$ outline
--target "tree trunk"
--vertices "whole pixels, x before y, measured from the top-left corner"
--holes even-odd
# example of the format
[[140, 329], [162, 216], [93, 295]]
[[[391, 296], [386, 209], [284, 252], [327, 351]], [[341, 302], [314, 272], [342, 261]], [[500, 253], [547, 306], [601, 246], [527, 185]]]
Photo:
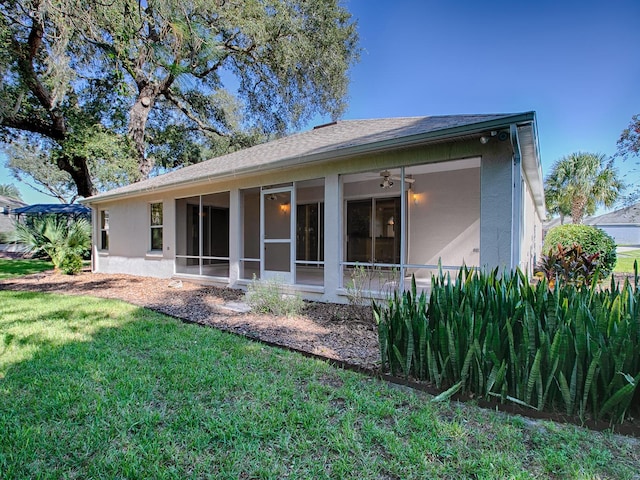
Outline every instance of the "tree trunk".
[[140, 177], [140, 180], [147, 179], [154, 165], [154, 161], [146, 156], [145, 139], [145, 130], [149, 114], [158, 96], [158, 89], [151, 85], [147, 85], [140, 88], [135, 102], [130, 111], [129, 118], [129, 125], [128, 134], [137, 153]]
[[587, 202], [587, 198], [584, 196], [575, 196], [572, 202], [571, 208], [571, 212], [572, 220], [573, 224], [582, 224], [583, 219], [584, 217], [585, 209]]
[[87, 198], [95, 195], [97, 191], [93, 183], [89, 170], [86, 158], [77, 156], [70, 158], [66, 156], [62, 156], [57, 159], [58, 168], [70, 174], [77, 188], [78, 195]]

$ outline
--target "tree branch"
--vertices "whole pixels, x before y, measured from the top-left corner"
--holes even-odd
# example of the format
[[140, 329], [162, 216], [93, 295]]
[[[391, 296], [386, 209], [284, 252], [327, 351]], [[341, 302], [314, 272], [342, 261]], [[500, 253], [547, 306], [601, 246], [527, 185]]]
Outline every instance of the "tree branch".
[[35, 116], [28, 118], [17, 118], [12, 116], [0, 117], [0, 125], [8, 128], [31, 132], [40, 134], [57, 141], [63, 141], [66, 137], [65, 132], [62, 132], [50, 124]]
[[[66, 127], [64, 119], [60, 113], [54, 108], [53, 99], [50, 93], [47, 89], [37, 77], [33, 63], [41, 46], [44, 33], [44, 27], [40, 24], [34, 21], [26, 45], [21, 45], [15, 39], [11, 39], [16, 51], [20, 52], [18, 60], [19, 68], [29, 89], [37, 99], [41, 106], [45, 108], [53, 124], [46, 130], [40, 129], [37, 133], [42, 133], [52, 138], [61, 139], [66, 136]], [[56, 132], [54, 137], [52, 132]]]
[[180, 110], [182, 111], [184, 115], [191, 120], [196, 123], [201, 130], [210, 132], [222, 137], [226, 137], [221, 131], [206, 123], [201, 120], [189, 109], [187, 105], [182, 102], [178, 98], [174, 96], [170, 89], [163, 92], [164, 96]]

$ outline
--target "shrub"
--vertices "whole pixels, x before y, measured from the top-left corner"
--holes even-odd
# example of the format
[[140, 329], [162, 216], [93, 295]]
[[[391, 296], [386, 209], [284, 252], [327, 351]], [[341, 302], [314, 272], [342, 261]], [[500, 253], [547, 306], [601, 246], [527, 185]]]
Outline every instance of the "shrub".
[[347, 283], [346, 288], [347, 298], [349, 305], [359, 307], [364, 305], [368, 302], [368, 298], [365, 296], [365, 292], [369, 278], [369, 274], [365, 266], [356, 264], [352, 269], [350, 273], [350, 279]]
[[60, 264], [59, 268], [64, 274], [71, 275], [75, 275], [81, 272], [83, 265], [83, 261], [82, 256], [76, 253], [72, 253], [65, 256], [62, 260]]
[[614, 240], [602, 230], [594, 226], [586, 225], [566, 224], [568, 225], [560, 225], [550, 229], [545, 238], [543, 248], [543, 252], [557, 252], [557, 246], [561, 245], [566, 249], [572, 248], [574, 244], [579, 244], [585, 254], [599, 254], [598, 264], [600, 268], [600, 278], [607, 277], [613, 270], [615, 266], [617, 258], [616, 253], [616, 245]]
[[16, 229], [16, 239], [27, 247], [27, 251], [36, 256], [45, 256], [50, 258], [56, 270], [60, 270], [63, 260], [68, 256], [77, 255], [81, 257], [90, 250], [91, 242], [91, 227], [89, 222], [84, 219], [69, 222], [66, 218], [59, 218], [55, 216], [45, 216], [32, 219], [27, 223], [18, 223]]
[[297, 294], [291, 294], [285, 293], [282, 282], [276, 279], [264, 280], [257, 280], [254, 274], [253, 280], [249, 286], [245, 296], [247, 303], [254, 312], [272, 314], [278, 316], [293, 316], [299, 314], [304, 307], [304, 303], [301, 297]]
[[538, 409], [562, 410], [569, 414], [622, 421], [629, 412], [640, 377], [640, 290], [631, 285], [627, 279], [621, 287], [613, 282], [609, 290], [597, 289], [596, 285], [578, 287], [557, 285], [550, 290], [545, 279], [533, 286], [520, 270], [499, 276], [497, 269], [490, 272], [470, 270], [463, 266], [454, 280], [442, 274], [433, 277], [429, 299], [423, 294], [417, 296], [414, 280], [411, 291], [395, 295], [384, 304], [374, 303], [374, 313], [378, 326], [382, 365], [393, 372], [432, 382], [439, 388], [448, 389], [440, 398], [446, 398], [459, 391], [487, 398], [493, 397]]

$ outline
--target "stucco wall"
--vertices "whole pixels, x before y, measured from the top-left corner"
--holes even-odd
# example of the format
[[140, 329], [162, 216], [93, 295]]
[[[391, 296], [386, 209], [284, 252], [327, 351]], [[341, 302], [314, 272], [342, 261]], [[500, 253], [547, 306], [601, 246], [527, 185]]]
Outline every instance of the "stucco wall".
[[640, 224], [612, 224], [608, 225], [602, 224], [598, 224], [593, 226], [600, 228], [613, 238], [617, 245], [621, 245], [636, 246], [640, 245]]
[[[106, 203], [94, 212], [94, 238], [99, 238], [98, 211], [103, 210], [109, 210], [109, 251], [99, 251], [94, 245], [94, 269], [106, 273], [126, 273], [130, 274], [160, 277], [171, 277], [174, 272], [175, 230], [175, 204], [173, 196], [166, 194], [162, 196], [155, 195], [123, 201]], [[163, 251], [151, 251], [150, 228], [150, 203], [163, 203]]]
[[481, 200], [480, 213], [481, 217], [480, 234], [480, 260], [481, 266], [508, 268], [511, 262], [512, 227], [512, 154], [510, 142], [495, 142], [487, 144], [487, 149], [482, 157], [481, 168]]
[[532, 275], [536, 265], [540, 257], [542, 242], [542, 220], [537, 212], [531, 190], [527, 182], [523, 183], [523, 228], [520, 259], [520, 268]]

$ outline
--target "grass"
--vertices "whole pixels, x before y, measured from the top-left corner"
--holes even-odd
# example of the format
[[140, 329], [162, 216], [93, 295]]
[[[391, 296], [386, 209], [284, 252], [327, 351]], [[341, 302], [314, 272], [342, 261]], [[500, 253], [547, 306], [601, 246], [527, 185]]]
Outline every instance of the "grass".
[[38, 260], [6, 259], [0, 259], [0, 280], [10, 278], [17, 276], [32, 274], [53, 269], [53, 265], [50, 261]]
[[640, 446], [632, 440], [549, 422], [538, 423], [468, 406], [429, 403], [429, 397], [355, 373], [332, 368], [325, 363], [214, 330], [181, 323], [173, 319], [117, 301], [57, 295], [0, 291], [0, 396], [0, 479], [34, 478], [143, 478], [166, 479], [201, 478], [361, 478], [636, 478], [640, 467]]
[[634, 263], [637, 259], [639, 266], [640, 264], [640, 249], [623, 252], [617, 252], [617, 261], [616, 265], [614, 269], [614, 273], [634, 273], [634, 269], [633, 267]]

